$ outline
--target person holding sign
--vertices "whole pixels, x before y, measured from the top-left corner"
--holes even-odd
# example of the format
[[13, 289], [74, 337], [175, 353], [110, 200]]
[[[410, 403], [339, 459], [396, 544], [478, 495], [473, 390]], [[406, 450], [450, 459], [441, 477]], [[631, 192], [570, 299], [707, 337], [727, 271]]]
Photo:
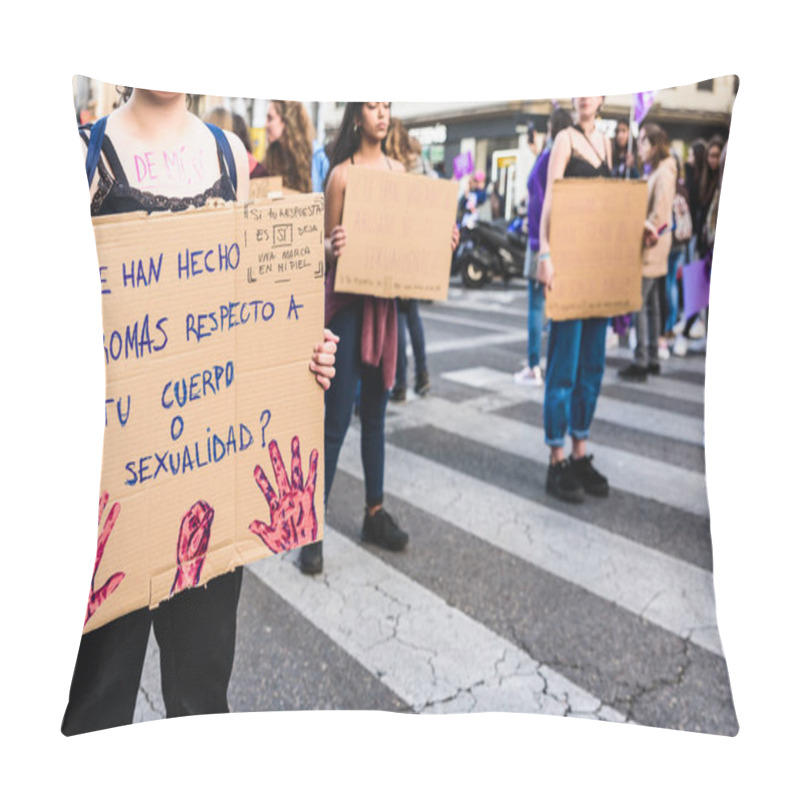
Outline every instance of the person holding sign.
[[[404, 172], [405, 166], [385, 154], [385, 142], [391, 118], [391, 104], [387, 102], [347, 103], [340, 127], [331, 148], [331, 169], [327, 176], [325, 194], [326, 298], [326, 325], [339, 336], [336, 376], [326, 397], [325, 420], [325, 504], [329, 496], [341, 448], [352, 417], [357, 387], [360, 381], [361, 452], [365, 478], [366, 504], [362, 530], [362, 540], [390, 550], [404, 550], [409, 537], [383, 508], [383, 487], [385, 444], [385, 415], [390, 390], [394, 383], [397, 353], [397, 312], [395, 299], [334, 292], [336, 262], [346, 247], [348, 234], [342, 225], [342, 221], [349, 170], [354, 167]], [[321, 541], [301, 548], [300, 567], [305, 574], [319, 574], [323, 566]], [[454, 224], [451, 245], [454, 250], [458, 241], [458, 229]]]
[[[586, 445], [604, 373], [607, 317], [551, 321], [545, 378], [544, 418], [545, 441], [551, 450], [546, 489], [549, 494], [568, 502], [582, 502], [586, 493], [602, 497], [609, 494], [608, 480], [594, 468]], [[537, 280], [545, 286], [545, 296], [557, 279], [557, 267], [550, 256], [549, 243], [554, 181], [564, 178], [611, 177], [611, 148], [609, 140], [596, 125], [596, 117], [604, 97], [579, 97], [573, 99], [578, 123], [562, 131], [555, 137], [550, 158], [540, 226], [540, 249], [537, 260]], [[572, 439], [572, 454], [568, 460], [565, 454], [565, 440], [568, 432]]]
[[[199, 589], [200, 570], [212, 531], [214, 510], [201, 499], [186, 511], [178, 532], [178, 567], [170, 598], [152, 610], [146, 607], [117, 618], [82, 636], [62, 729], [65, 736], [132, 723], [151, 624], [160, 650], [162, 689], [167, 716], [228, 712], [227, 690], [233, 664], [236, 633], [236, 615], [242, 579], [242, 567], [215, 578]], [[235, 135], [205, 124], [188, 110], [186, 94], [138, 89], [125, 90], [121, 107], [92, 126], [81, 127], [80, 134], [86, 148], [86, 164], [93, 216], [135, 211], [180, 211], [219, 201], [247, 200], [249, 195], [249, 166], [245, 148]], [[315, 346], [309, 367], [324, 390], [335, 374], [336, 337], [327, 330], [323, 341]], [[110, 497], [105, 492], [101, 498], [95, 575], [117, 519], [126, 513], [124, 504], [114, 502], [104, 520], [103, 514]], [[125, 579], [125, 572], [117, 572], [102, 586], [96, 588], [94, 578], [86, 615], [87, 621]], [[293, 463], [300, 456], [293, 451]]]

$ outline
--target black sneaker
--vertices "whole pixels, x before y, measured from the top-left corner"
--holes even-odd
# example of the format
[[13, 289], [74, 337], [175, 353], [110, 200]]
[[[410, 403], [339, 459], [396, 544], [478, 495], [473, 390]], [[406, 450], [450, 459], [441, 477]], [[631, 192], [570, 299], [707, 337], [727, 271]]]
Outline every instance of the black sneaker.
[[430, 390], [431, 386], [428, 371], [422, 371], [417, 377], [415, 383], [414, 390], [417, 395], [422, 396], [426, 395]]
[[388, 550], [397, 551], [403, 550], [407, 546], [409, 539], [408, 534], [401, 530], [388, 513], [381, 509], [372, 516], [366, 511], [362, 530], [362, 540], [376, 545]]
[[625, 380], [629, 380], [639, 382], [645, 382], [648, 374], [648, 369], [635, 363], [631, 363], [627, 367], [621, 368], [618, 371], [619, 376]]
[[389, 400], [393, 402], [402, 403], [406, 401], [406, 397], [407, 391], [405, 387], [398, 387], [394, 387], [389, 396]]
[[555, 463], [551, 463], [548, 469], [546, 484], [546, 492], [568, 502], [579, 503], [584, 501], [584, 489], [581, 483], [572, 472], [569, 460], [564, 459]]
[[648, 364], [646, 368], [647, 374], [652, 375], [660, 375], [661, 371], [661, 367], [659, 363]]
[[323, 568], [322, 541], [318, 541], [305, 545], [300, 550], [300, 555], [299, 564], [302, 574], [313, 575], [321, 573]]
[[594, 468], [592, 464], [593, 456], [589, 455], [579, 459], [576, 459], [570, 456], [570, 468], [572, 473], [583, 488], [585, 492], [591, 495], [599, 497], [607, 497], [609, 494], [609, 485], [607, 479]]

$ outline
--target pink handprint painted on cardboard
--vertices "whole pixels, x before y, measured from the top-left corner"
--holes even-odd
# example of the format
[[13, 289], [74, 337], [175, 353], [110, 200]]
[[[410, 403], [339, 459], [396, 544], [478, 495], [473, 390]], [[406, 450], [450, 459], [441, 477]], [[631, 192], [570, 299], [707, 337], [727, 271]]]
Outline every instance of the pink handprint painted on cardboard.
[[279, 553], [317, 540], [318, 526], [314, 502], [317, 473], [318, 452], [315, 448], [310, 455], [308, 476], [304, 483], [299, 441], [296, 435], [292, 440], [291, 481], [290, 481], [276, 441], [272, 440], [269, 445], [269, 451], [278, 491], [273, 488], [260, 465], [256, 465], [254, 472], [255, 481], [266, 499], [270, 510], [270, 524], [255, 519], [248, 528], [274, 553]]
[[185, 589], [194, 587], [198, 585], [209, 542], [214, 515], [214, 510], [207, 502], [200, 500], [191, 506], [182, 519], [177, 546], [177, 568], [171, 591], [170, 596]]
[[[107, 543], [121, 510], [120, 503], [116, 501], [111, 508], [104, 524], [98, 535], [96, 557], [84, 625], [100, 606], [117, 588], [125, 576], [125, 572], [114, 572], [99, 589], [95, 590], [95, 583], [100, 563]], [[102, 516], [109, 499], [109, 492], [102, 492], [99, 503], [98, 528], [102, 520]]]

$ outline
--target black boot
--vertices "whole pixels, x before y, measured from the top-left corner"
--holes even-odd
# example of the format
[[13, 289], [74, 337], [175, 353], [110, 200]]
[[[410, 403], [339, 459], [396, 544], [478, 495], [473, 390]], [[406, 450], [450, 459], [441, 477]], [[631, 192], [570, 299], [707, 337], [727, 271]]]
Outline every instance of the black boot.
[[401, 530], [389, 514], [382, 508], [373, 515], [365, 512], [362, 530], [362, 540], [374, 544], [388, 550], [397, 551], [403, 550], [407, 546], [409, 538], [407, 533]]
[[302, 573], [308, 575], [314, 575], [322, 572], [323, 566], [322, 541], [316, 541], [302, 547], [300, 550], [299, 566]]

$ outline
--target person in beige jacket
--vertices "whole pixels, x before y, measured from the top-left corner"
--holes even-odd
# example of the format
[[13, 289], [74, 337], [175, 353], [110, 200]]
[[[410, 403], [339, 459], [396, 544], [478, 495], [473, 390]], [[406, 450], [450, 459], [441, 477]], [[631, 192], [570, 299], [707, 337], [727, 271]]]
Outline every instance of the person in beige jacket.
[[642, 309], [636, 316], [636, 344], [633, 363], [619, 370], [620, 377], [641, 382], [646, 381], [648, 374], [658, 374], [660, 370], [658, 355], [658, 339], [661, 327], [658, 278], [667, 274], [669, 256], [672, 240], [672, 212], [676, 189], [677, 174], [675, 160], [671, 157], [669, 147], [670, 141], [663, 129], [651, 122], [642, 127], [638, 142], [639, 158], [645, 166], [649, 165], [648, 186], [648, 205], [643, 247], [642, 296]]

